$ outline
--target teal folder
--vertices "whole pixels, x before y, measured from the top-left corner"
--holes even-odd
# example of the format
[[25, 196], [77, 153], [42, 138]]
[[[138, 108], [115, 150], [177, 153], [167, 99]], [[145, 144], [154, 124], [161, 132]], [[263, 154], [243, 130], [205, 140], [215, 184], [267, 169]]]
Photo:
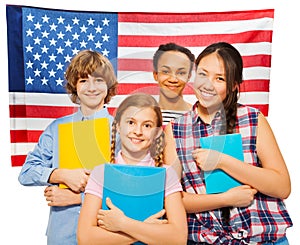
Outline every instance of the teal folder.
[[132, 165], [110, 164], [105, 164], [104, 169], [104, 181], [103, 196], [102, 209], [108, 209], [105, 202], [107, 196], [109, 197], [115, 205], [123, 211], [125, 215], [132, 218], [143, 222], [145, 219], [163, 209], [166, 169], [162, 167], [138, 166]]
[[[242, 143], [242, 139], [241, 134], [228, 134], [224, 135], [217, 135], [206, 137], [200, 138], [200, 143], [202, 148], [215, 150], [231, 156], [240, 160], [244, 162], [243, 148]], [[206, 193], [209, 194], [226, 192], [228, 190], [234, 187], [241, 185], [241, 183], [223, 171], [224, 170], [217, 169], [212, 171], [204, 171], [204, 175], [206, 187]]]

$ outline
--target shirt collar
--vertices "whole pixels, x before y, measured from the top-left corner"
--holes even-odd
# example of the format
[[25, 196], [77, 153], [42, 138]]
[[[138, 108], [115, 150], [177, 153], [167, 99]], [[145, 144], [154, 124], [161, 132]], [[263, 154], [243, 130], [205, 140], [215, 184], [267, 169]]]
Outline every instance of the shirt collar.
[[[193, 124], [199, 124], [197, 123], [202, 122], [204, 123], [200, 116], [199, 117], [197, 106], [198, 108], [199, 101], [198, 101], [193, 105], [192, 109], [191, 114], [192, 112], [192, 120]], [[220, 110], [218, 111], [217, 111], [212, 121], [221, 120], [221, 110]]]
[[[140, 162], [135, 165], [140, 166], [155, 166], [155, 165], [154, 161], [150, 154], [149, 152]], [[119, 152], [116, 159], [116, 163], [119, 164], [127, 164], [123, 158], [120, 150]]]
[[83, 117], [86, 120], [90, 120], [98, 118], [104, 118], [109, 116], [109, 113], [107, 108], [103, 108], [97, 111], [93, 114], [89, 116], [85, 117], [82, 112], [80, 108], [78, 108], [78, 111], [74, 114], [73, 119], [73, 121], [81, 121]]

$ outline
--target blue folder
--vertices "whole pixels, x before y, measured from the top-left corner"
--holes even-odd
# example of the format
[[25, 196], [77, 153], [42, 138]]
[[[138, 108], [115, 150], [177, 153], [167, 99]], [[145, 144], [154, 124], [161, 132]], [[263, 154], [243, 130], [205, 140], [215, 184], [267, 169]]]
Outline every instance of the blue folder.
[[[244, 161], [243, 149], [242, 140], [241, 134], [236, 133], [236, 134], [217, 135], [206, 137], [200, 138], [200, 143], [202, 148], [215, 150], [231, 156], [240, 160]], [[212, 171], [204, 171], [204, 175], [206, 187], [206, 193], [210, 194], [226, 192], [228, 190], [234, 187], [241, 185], [241, 183], [223, 171], [224, 170], [217, 169]]]
[[103, 194], [102, 209], [108, 209], [105, 202], [107, 196], [109, 197], [115, 205], [123, 211], [125, 215], [132, 218], [143, 222], [145, 219], [163, 209], [166, 169], [162, 167], [138, 166], [132, 165], [110, 164], [105, 164], [104, 169], [104, 183]]

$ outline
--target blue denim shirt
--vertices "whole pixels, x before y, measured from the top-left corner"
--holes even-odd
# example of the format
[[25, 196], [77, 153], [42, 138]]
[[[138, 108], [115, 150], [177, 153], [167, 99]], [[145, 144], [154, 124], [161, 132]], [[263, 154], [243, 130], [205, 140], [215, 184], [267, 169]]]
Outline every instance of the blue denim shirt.
[[[29, 152], [19, 175], [18, 179], [21, 184], [27, 186], [45, 186], [49, 185], [48, 180], [52, 171], [58, 167], [58, 124], [76, 121], [81, 121], [83, 117], [81, 110], [79, 109], [76, 113], [54, 120], [45, 130], [41, 135], [38, 142], [33, 151]], [[78, 219], [81, 205], [70, 205], [72, 206], [58, 207], [50, 207], [50, 212], [47, 230], [47, 245], [73, 245], [77, 244], [77, 240], [76, 235]], [[109, 118], [110, 124], [112, 124], [113, 118], [105, 107], [86, 119], [103, 118]], [[83, 199], [83, 192], [82, 197]]]

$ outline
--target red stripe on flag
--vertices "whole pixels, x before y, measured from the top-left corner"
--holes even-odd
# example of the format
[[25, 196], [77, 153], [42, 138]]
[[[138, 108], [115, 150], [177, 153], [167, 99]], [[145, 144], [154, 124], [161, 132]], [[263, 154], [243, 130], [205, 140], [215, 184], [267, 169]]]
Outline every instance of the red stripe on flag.
[[118, 58], [118, 70], [121, 71], [139, 71], [152, 72], [153, 70], [153, 64], [152, 59], [138, 59]]
[[135, 92], [143, 92], [148, 93], [154, 95], [158, 95], [159, 89], [157, 83], [156, 84], [153, 80], [153, 83], [119, 83], [118, 88], [118, 95], [126, 95], [131, 94]]
[[11, 162], [13, 167], [15, 167], [22, 166], [24, 163], [26, 159], [26, 155], [12, 155], [11, 158]]
[[269, 108], [269, 104], [264, 104], [260, 105], [258, 104], [253, 105], [249, 104], [247, 105], [258, 109], [262, 112], [263, 115], [267, 117], [268, 115]]
[[260, 10], [240, 11], [218, 12], [189, 13], [188, 14], [180, 13], [182, 14], [174, 13], [135, 13], [137, 12], [131, 13], [118, 13], [118, 22], [128, 22], [151, 23], [163, 23], [198, 22], [212, 22], [225, 21], [232, 20], [230, 21], [239, 20], [248, 20], [268, 17], [270, 18], [274, 18], [274, 9], [267, 9], [265, 10]]
[[108, 107], [108, 110], [110, 114], [114, 116], [115, 115], [115, 111], [117, 109], [114, 107]]
[[240, 92], [269, 92], [270, 81], [268, 80], [245, 80], [240, 86]]
[[253, 43], [264, 42], [272, 39], [272, 31], [264, 31], [258, 30], [260, 31], [249, 31], [241, 33], [231, 34], [213, 34], [197, 35], [175, 36], [150, 36], [128, 35], [119, 35], [119, 47], [138, 47], [142, 43], [144, 47], [157, 47], [163, 43], [174, 42], [178, 44], [191, 47], [196, 46], [206, 46], [214, 42], [218, 42], [222, 41], [232, 43], [245, 43], [249, 42]]
[[267, 67], [271, 67], [271, 55], [258, 54], [260, 55], [245, 56], [241, 57], [243, 58], [243, 66], [244, 68], [256, 66]]
[[[118, 58], [118, 70], [121, 71], [139, 71], [152, 72], [153, 70], [153, 64], [152, 59], [137, 59], [131, 58], [133, 59], [125, 58]], [[261, 54], [257, 55], [247, 56], [242, 56], [243, 60], [244, 68], [256, 66], [266, 67], [270, 67], [271, 65], [271, 55]], [[198, 53], [194, 55], [197, 57]]]
[[10, 135], [12, 144], [13, 143], [18, 143], [25, 142], [36, 143], [38, 140], [40, 136], [43, 131], [37, 130], [10, 130]]
[[64, 116], [73, 113], [78, 110], [77, 109], [76, 107], [69, 106], [71, 107], [63, 106], [44, 106], [38, 105], [40, 106], [32, 105], [11, 105], [9, 106], [10, 112], [10, 117], [19, 118], [27, 118], [25, 117], [32, 118], [56, 118]]

